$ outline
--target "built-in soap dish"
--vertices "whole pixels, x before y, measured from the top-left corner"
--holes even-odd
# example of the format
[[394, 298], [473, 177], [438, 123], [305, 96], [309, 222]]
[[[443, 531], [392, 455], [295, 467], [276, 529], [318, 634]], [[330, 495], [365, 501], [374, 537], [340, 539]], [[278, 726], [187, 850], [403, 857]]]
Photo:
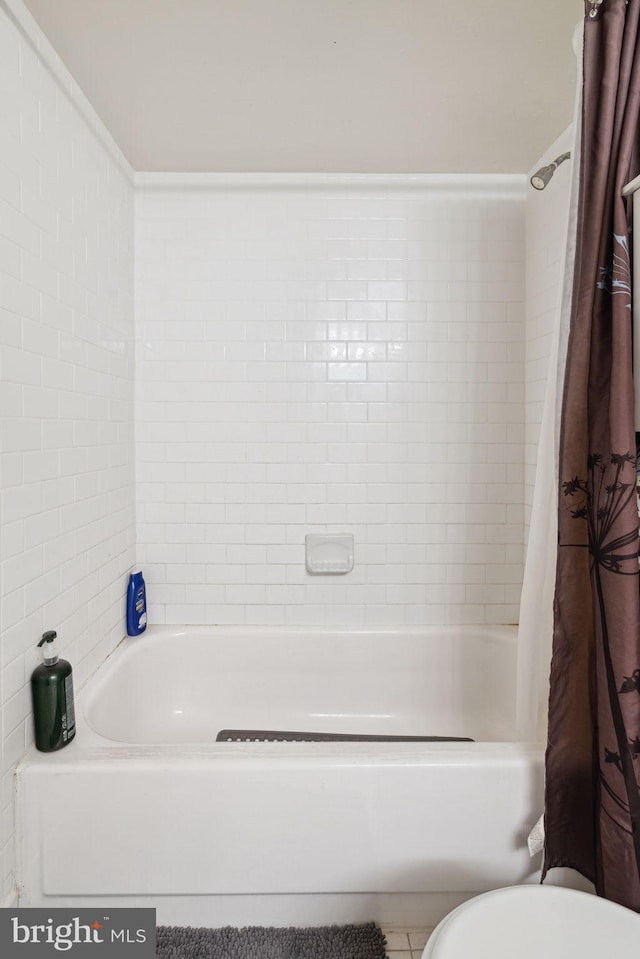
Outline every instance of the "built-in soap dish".
[[305, 538], [305, 561], [307, 572], [314, 574], [344, 574], [350, 572], [354, 565], [354, 542], [352, 534], [308, 534]]

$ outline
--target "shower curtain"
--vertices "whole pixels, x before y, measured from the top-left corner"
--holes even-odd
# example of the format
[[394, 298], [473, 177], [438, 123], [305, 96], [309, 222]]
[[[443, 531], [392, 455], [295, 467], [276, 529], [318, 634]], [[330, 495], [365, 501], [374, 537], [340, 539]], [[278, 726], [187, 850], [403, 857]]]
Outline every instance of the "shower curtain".
[[[557, 474], [559, 422], [559, 405], [557, 399], [562, 389], [571, 304], [571, 284], [564, 279], [573, 275], [574, 269], [579, 177], [576, 172], [580, 165], [573, 161], [568, 168], [571, 176], [563, 255], [560, 264], [558, 297], [556, 305], [549, 360], [549, 366], [536, 459], [536, 471], [530, 524], [520, 604], [517, 655], [516, 723], [518, 741], [546, 741], [550, 666], [553, 628], [553, 600], [555, 584], [557, 529]], [[573, 46], [578, 63], [577, 78], [578, 95], [575, 102], [570, 151], [573, 158], [580, 154], [582, 64], [582, 23], [574, 31]]]
[[587, 2], [584, 32], [583, 87], [578, 215], [571, 312], [562, 403], [559, 457], [558, 539], [545, 794], [545, 872], [556, 865], [574, 868], [595, 883], [598, 894], [640, 911], [640, 605], [638, 563], [638, 522], [632, 360], [631, 268], [627, 202], [621, 196], [622, 187], [638, 173], [637, 153], [640, 104], [640, 0], [605, 0], [599, 4]]

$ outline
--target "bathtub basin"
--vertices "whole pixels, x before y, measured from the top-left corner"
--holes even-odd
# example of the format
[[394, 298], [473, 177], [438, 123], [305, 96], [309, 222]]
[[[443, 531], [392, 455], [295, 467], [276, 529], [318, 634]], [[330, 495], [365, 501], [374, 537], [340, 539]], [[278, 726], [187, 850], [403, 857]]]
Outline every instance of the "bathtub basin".
[[[293, 924], [377, 919], [381, 921], [435, 923], [453, 906], [479, 892], [525, 880], [533, 874], [525, 840], [542, 807], [542, 746], [513, 742], [516, 632], [512, 627], [447, 627], [370, 630], [217, 627], [151, 628], [141, 637], [125, 640], [78, 694], [76, 739], [58, 754], [29, 753], [17, 771], [20, 905], [154, 905], [162, 922], [185, 924]], [[475, 742], [215, 742], [223, 728], [296, 730], [367, 735], [471, 737]]]

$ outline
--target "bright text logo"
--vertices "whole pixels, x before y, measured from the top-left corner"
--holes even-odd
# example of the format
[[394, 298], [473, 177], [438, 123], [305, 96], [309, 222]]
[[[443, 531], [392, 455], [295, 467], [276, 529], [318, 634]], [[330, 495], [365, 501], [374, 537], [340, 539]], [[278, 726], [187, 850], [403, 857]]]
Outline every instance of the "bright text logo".
[[40, 909], [0, 909], [0, 955], [5, 959], [43, 959], [47, 955], [72, 952], [72, 959], [83, 959], [90, 956], [108, 958], [126, 955], [136, 959], [155, 959], [156, 922], [155, 909], [117, 909], [105, 911], [57, 909], [48, 910]]

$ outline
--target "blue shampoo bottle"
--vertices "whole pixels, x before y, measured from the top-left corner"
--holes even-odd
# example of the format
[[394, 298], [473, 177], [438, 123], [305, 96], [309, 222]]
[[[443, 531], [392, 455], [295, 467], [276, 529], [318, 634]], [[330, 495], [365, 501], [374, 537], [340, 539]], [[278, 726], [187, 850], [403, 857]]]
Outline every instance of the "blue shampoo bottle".
[[144, 579], [141, 571], [137, 571], [130, 574], [127, 595], [127, 604], [126, 611], [127, 631], [128, 635], [133, 636], [139, 635], [146, 629], [147, 621], [146, 598], [146, 589]]

